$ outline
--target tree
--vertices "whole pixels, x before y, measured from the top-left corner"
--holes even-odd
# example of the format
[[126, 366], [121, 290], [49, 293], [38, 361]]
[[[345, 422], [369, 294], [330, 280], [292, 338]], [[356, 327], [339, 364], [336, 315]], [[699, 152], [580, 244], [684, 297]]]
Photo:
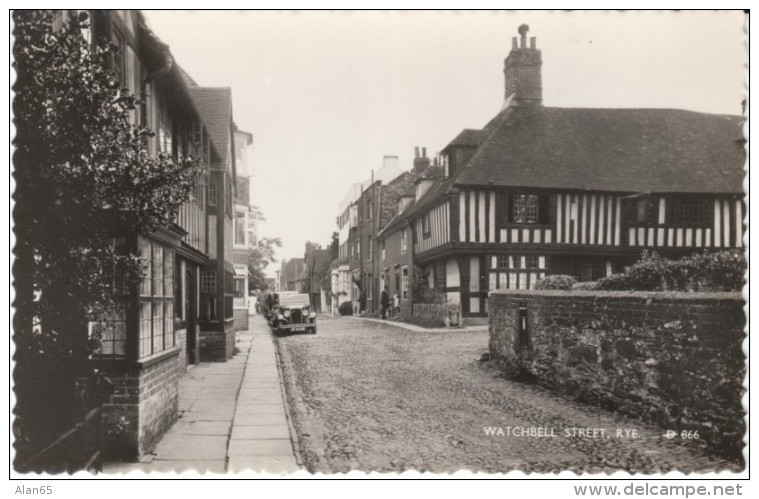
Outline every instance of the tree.
[[[16, 241], [14, 266], [15, 310], [14, 314], [16, 419], [17, 440], [44, 439], [69, 423], [74, 378], [91, 373], [88, 359], [99, 346], [98, 338], [88, 336], [87, 324], [90, 319], [113, 317], [121, 312], [143, 276], [143, 261], [126, 244], [138, 234], [145, 234], [174, 222], [179, 207], [188, 199], [199, 172], [197, 159], [148, 154], [148, 140], [154, 133], [131, 122], [139, 101], [127, 92], [109, 69], [114, 46], [92, 48], [84, 35], [90, 27], [87, 12], [14, 11], [14, 66], [17, 76], [13, 108], [16, 130], [13, 175], [16, 183], [14, 216]], [[52, 28], [63, 19], [60, 29]]]
[[276, 262], [275, 253], [277, 248], [281, 247], [281, 238], [261, 238], [258, 242], [257, 246], [249, 251], [248, 263], [249, 277], [249, 290], [262, 289], [268, 288], [266, 282], [265, 271], [269, 264]]

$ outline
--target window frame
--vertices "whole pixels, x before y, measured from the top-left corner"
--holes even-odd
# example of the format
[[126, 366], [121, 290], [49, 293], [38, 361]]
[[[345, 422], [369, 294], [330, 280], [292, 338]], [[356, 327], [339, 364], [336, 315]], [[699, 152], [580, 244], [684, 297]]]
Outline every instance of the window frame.
[[[516, 226], [527, 226], [550, 225], [555, 224], [555, 195], [549, 193], [522, 191], [517, 191], [513, 192], [501, 192], [497, 197], [497, 219], [501, 228]], [[534, 221], [521, 221], [515, 220], [515, 214], [516, 210], [514, 204], [519, 200], [524, 198], [535, 199], [534, 207], [529, 207], [535, 211]]]
[[[687, 227], [709, 227], [714, 219], [714, 200], [706, 198], [680, 197], [676, 197], [667, 200], [666, 204], [668, 207], [666, 220], [668, 225]], [[695, 211], [699, 209], [698, 204], [701, 204], [703, 209], [703, 220], [685, 220], [677, 216], [678, 205], [684, 203], [693, 203]]]
[[[487, 255], [485, 263], [487, 267], [488, 285], [488, 290], [501, 289], [530, 289], [529, 285], [548, 275], [550, 256], [544, 254], [522, 253], [500, 253]], [[528, 287], [522, 287], [523, 281]]]
[[654, 198], [648, 196], [630, 200], [626, 209], [626, 218], [628, 226], [653, 226], [658, 225], [658, 202], [655, 202]]
[[[177, 346], [176, 333], [174, 325], [175, 311], [175, 269], [176, 255], [174, 249], [159, 242], [140, 236], [138, 240], [138, 252], [148, 268], [138, 291], [138, 337], [137, 354], [140, 361], [171, 349]], [[150, 251], [149, 258], [146, 258], [145, 251]], [[147, 336], [145, 329], [146, 325], [149, 329]], [[161, 326], [158, 332], [157, 321]]]

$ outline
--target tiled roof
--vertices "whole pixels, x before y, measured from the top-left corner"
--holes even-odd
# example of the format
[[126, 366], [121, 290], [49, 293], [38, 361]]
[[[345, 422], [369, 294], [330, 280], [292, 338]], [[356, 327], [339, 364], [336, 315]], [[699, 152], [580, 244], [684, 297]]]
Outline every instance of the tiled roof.
[[227, 155], [230, 148], [232, 111], [232, 100], [231, 89], [227, 87], [190, 87], [189, 89], [200, 115], [208, 130], [212, 141], [223, 164], [227, 162]]
[[717, 115], [670, 109], [598, 109], [554, 108], [542, 107], [514, 108], [509, 113], [501, 113], [489, 125], [492, 129], [478, 150], [456, 179], [455, 185], [505, 186], [635, 192], [742, 193], [743, 167], [745, 160], [741, 130], [742, 117]]
[[443, 151], [445, 151], [449, 148], [455, 146], [479, 146], [487, 134], [486, 130], [470, 129], [465, 129], [446, 146]]
[[436, 179], [441, 178], [445, 175], [445, 170], [443, 166], [435, 165], [431, 165], [425, 169], [419, 176], [415, 181], [415, 182], [422, 179]]

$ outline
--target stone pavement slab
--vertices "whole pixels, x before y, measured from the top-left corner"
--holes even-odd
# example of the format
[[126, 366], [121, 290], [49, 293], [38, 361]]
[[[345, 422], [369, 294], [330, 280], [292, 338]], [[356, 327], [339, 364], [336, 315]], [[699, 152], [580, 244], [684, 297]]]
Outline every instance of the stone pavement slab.
[[156, 459], [164, 460], [195, 461], [218, 460], [224, 461], [226, 457], [227, 445], [228, 439], [227, 435], [222, 436], [194, 435], [182, 434], [175, 430], [167, 434], [159, 443], [154, 452]]
[[228, 454], [230, 458], [245, 456], [267, 457], [268, 456], [285, 456], [292, 453], [292, 446], [289, 437], [285, 439], [230, 440]]
[[151, 454], [142, 457], [139, 463], [104, 463], [104, 473], [118, 473], [134, 471], [146, 473], [158, 472], [163, 473], [188, 471], [220, 473], [250, 470], [259, 472], [282, 473], [294, 472], [300, 469], [293, 447], [293, 442], [280, 379], [274, 342], [267, 324], [261, 317], [253, 317], [250, 322], [251, 330], [238, 332], [236, 345], [240, 353], [225, 363], [202, 363], [191, 367], [181, 378], [179, 384], [179, 419], [164, 436]]
[[273, 473], [293, 473], [301, 469], [293, 456], [286, 455], [284, 456], [249, 456], [231, 457], [228, 464], [228, 469], [233, 472], [251, 471]]
[[238, 425], [234, 427], [231, 436], [231, 440], [260, 440], [281, 439], [285, 439], [289, 441], [290, 435], [290, 431], [288, 425], [271, 425], [249, 426]]

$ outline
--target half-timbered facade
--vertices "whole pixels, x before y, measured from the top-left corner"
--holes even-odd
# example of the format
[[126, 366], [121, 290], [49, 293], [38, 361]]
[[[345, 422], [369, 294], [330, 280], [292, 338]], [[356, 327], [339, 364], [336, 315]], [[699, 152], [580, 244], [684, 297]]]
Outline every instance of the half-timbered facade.
[[436, 276], [432, 281], [446, 292], [449, 300], [460, 301], [466, 315], [486, 314], [487, 292], [497, 288], [528, 289], [547, 274], [568, 274], [582, 281], [597, 280], [635, 261], [646, 248], [674, 258], [699, 250], [742, 247], [744, 207], [742, 193], [744, 156], [740, 117], [666, 109], [584, 109], [543, 107], [540, 69], [543, 58], [532, 37], [528, 46], [524, 32], [520, 40], [514, 38], [512, 50], [505, 62], [506, 106], [481, 130], [465, 130], [444, 149], [444, 171], [441, 179], [432, 183], [410, 215], [414, 231], [414, 263]]
[[234, 312], [234, 282], [235, 272], [233, 255], [234, 241], [234, 201], [236, 188], [235, 133], [236, 128], [233, 119], [231, 89], [222, 87], [203, 87], [191, 85], [189, 89], [194, 103], [209, 131], [210, 141], [210, 165], [206, 213], [207, 219], [208, 260], [200, 275], [200, 359], [204, 361], [224, 361], [232, 357], [235, 341]]

